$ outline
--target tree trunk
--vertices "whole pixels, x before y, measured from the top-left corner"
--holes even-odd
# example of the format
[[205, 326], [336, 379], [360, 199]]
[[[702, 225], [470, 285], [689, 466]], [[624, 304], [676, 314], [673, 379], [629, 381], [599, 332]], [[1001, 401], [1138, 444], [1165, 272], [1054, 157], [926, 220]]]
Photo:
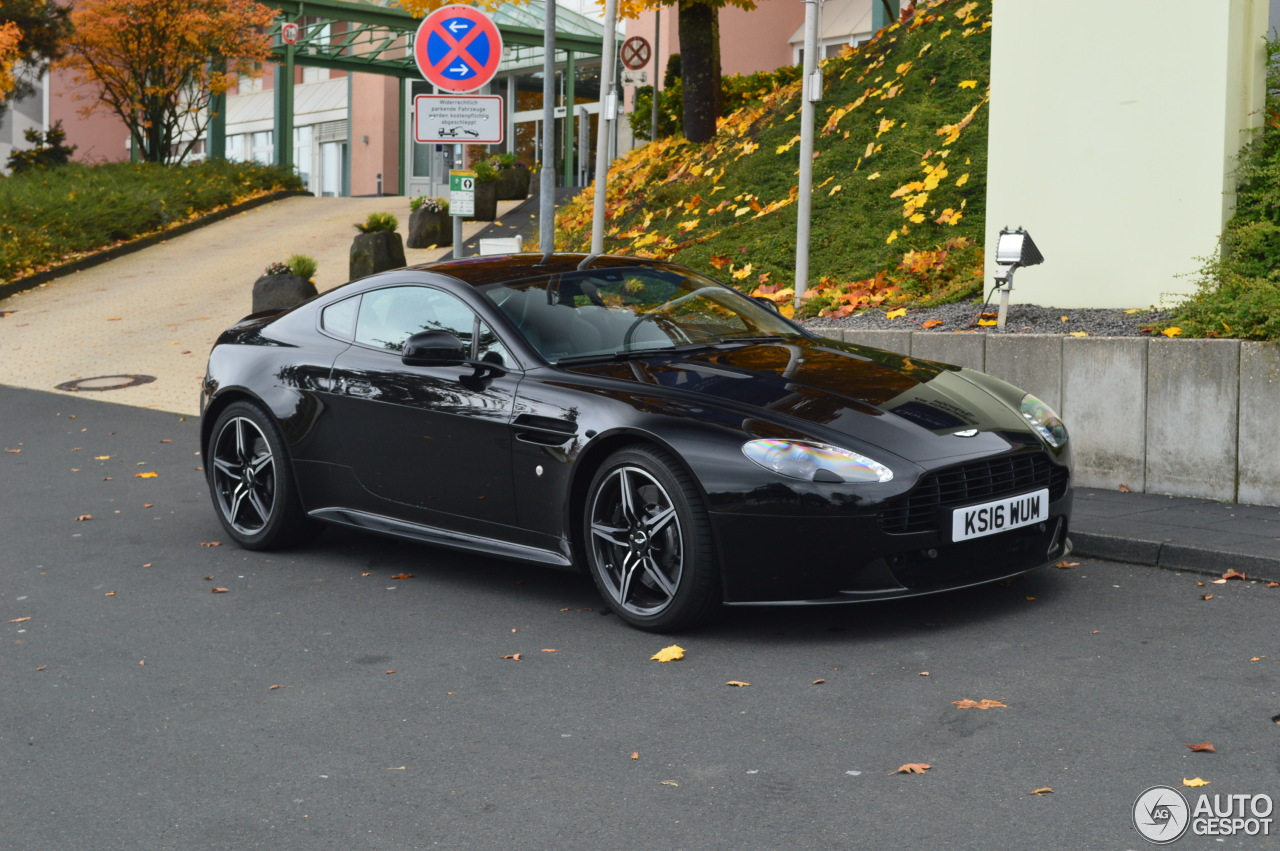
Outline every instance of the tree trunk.
[[685, 134], [690, 141], [699, 143], [708, 141], [714, 137], [719, 109], [720, 94], [719, 90], [718, 9], [696, 0], [681, 0], [678, 7], [678, 29], [681, 51], [683, 95], [683, 122]]

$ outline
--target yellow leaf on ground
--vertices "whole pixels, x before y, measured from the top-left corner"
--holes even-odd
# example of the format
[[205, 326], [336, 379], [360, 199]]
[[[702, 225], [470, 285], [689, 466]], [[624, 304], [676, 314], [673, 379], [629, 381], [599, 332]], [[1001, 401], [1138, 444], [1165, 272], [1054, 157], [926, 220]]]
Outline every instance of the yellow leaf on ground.
[[1035, 790], [1033, 790], [1027, 794], [1030, 795], [1043, 796], [1046, 794], [1052, 794], [1054, 790], [1050, 787], [1043, 787]]
[[986, 327], [993, 327], [998, 325], [998, 320], [979, 319], [978, 325]]
[[1074, 331], [1070, 332], [1070, 336], [1078, 338], [1089, 337], [1088, 332], [1082, 331]]
[[1182, 328], [1174, 326], [1163, 330], [1160, 333], [1165, 336], [1170, 338], [1182, 335]]
[[667, 662], [684, 659], [685, 650], [678, 645], [671, 645], [661, 650], [650, 658], [651, 661]]
[[976, 80], [967, 80], [959, 83], [957, 87], [964, 89], [971, 89], [976, 88], [977, 82]]
[[751, 684], [747, 682], [735, 680], [732, 680], [725, 683], [726, 686], [743, 687], [750, 686]]
[[970, 177], [970, 173], [964, 173], [959, 177], [955, 183], [956, 187], [961, 187], [965, 185], [968, 181]]
[[890, 773], [921, 774], [933, 767], [930, 764], [918, 763], [909, 763], [901, 766], [895, 771]]
[[881, 175], [880, 172], [874, 172], [866, 178], [869, 181], [878, 179]]
[[828, 195], [830, 196], [842, 190], [842, 184], [837, 184], [829, 190]]
[[899, 308], [885, 313], [885, 318], [889, 320], [895, 319], [903, 317], [907, 314], [907, 308]]
[[140, 478], [153, 478], [158, 477], [158, 473], [153, 471], [147, 472], [139, 473], [135, 474], [135, 477]]
[[1199, 777], [1189, 780], [1184, 778], [1182, 782], [1184, 786], [1191, 787], [1200, 787], [1210, 785], [1210, 781], [1205, 780]]

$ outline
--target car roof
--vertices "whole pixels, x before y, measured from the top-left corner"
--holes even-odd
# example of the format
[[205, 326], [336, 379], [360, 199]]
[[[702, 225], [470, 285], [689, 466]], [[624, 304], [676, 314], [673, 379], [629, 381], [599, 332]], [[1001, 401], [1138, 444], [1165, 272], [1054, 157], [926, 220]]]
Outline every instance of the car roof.
[[643, 258], [575, 253], [524, 253], [518, 254], [466, 258], [412, 266], [408, 269], [447, 275], [474, 287], [590, 269], [645, 267], [679, 268], [664, 262]]

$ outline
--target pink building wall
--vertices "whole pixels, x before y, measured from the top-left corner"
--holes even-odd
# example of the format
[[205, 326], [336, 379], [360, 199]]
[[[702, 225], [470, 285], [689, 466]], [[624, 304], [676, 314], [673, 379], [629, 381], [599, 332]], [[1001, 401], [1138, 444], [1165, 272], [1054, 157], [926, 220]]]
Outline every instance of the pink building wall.
[[[104, 108], [97, 108], [87, 116], [81, 114], [81, 110], [97, 99], [96, 90], [87, 86], [76, 86], [74, 72], [63, 70], [55, 70], [50, 73], [49, 126], [61, 120], [67, 135], [66, 144], [76, 146], [73, 161], [88, 163], [128, 161], [129, 157], [129, 133], [124, 123], [112, 112]], [[77, 95], [85, 96], [82, 100]]]
[[401, 141], [397, 136], [399, 121], [399, 85], [397, 77], [358, 73], [353, 76], [350, 110], [349, 141], [351, 148], [351, 172], [350, 189], [353, 196], [377, 194], [377, 174], [382, 173], [382, 190], [384, 194], [399, 194], [399, 154]]

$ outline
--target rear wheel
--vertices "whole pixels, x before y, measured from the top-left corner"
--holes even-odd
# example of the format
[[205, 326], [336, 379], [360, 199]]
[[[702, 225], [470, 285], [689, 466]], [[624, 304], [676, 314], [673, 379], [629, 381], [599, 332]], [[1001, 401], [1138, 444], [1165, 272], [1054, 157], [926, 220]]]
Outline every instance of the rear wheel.
[[302, 510], [290, 468], [287, 450], [273, 420], [256, 405], [238, 400], [224, 409], [215, 422], [205, 454], [206, 469], [213, 501], [223, 527], [238, 544], [249, 549], [274, 549], [305, 542], [323, 530], [322, 524], [309, 518]]
[[618, 617], [641, 629], [659, 631], [686, 629], [708, 621], [720, 609], [721, 591], [706, 510], [690, 475], [667, 453], [651, 447], [631, 447], [613, 454], [593, 477], [586, 504], [583, 539], [591, 574], [599, 590]]

